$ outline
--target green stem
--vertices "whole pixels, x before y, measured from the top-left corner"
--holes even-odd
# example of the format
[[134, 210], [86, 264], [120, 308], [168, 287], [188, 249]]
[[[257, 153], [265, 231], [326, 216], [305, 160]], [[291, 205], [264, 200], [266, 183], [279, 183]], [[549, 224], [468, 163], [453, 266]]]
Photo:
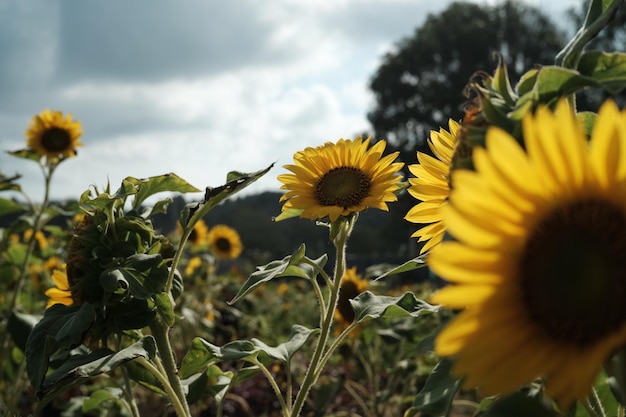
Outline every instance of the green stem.
[[127, 401], [129, 405], [131, 413], [132, 413], [133, 417], [140, 417], [140, 413], [134, 398], [131, 382], [128, 374], [128, 370], [124, 367], [122, 367], [122, 372], [124, 383], [124, 392], [127, 398]]
[[183, 390], [182, 385], [177, 373], [177, 368], [176, 361], [172, 347], [168, 335], [169, 331], [169, 327], [159, 319], [157, 319], [149, 326], [155, 339], [161, 360], [166, 374], [174, 394], [182, 405], [183, 414], [179, 413], [179, 417], [190, 416], [190, 410]]
[[590, 0], [589, 7], [584, 22], [582, 26], [570, 41], [557, 55], [555, 62], [558, 66], [575, 69], [578, 65], [580, 57], [584, 48], [608, 23], [617, 11], [619, 7], [624, 0], [611, 0], [609, 4], [604, 0]]
[[596, 412], [598, 416], [602, 417], [606, 417], [606, 413], [598, 395], [596, 388], [592, 388], [592, 392], [590, 394], [588, 398], [590, 404]]
[[188, 408], [183, 405], [174, 389], [170, 383], [167, 377], [160, 372], [153, 364], [143, 357], [140, 357], [136, 359], [138, 363], [147, 369], [150, 373], [154, 375], [157, 380], [161, 383], [174, 407], [178, 416], [183, 416], [190, 417], [190, 412], [189, 414]]
[[291, 417], [298, 417], [302, 409], [305, 400], [310, 390], [317, 380], [322, 368], [320, 366], [329, 337], [333, 321], [334, 311], [338, 301], [341, 284], [341, 280], [345, 272], [346, 268], [345, 256], [346, 244], [355, 222], [356, 216], [346, 219], [339, 219], [337, 222], [341, 227], [333, 241], [336, 248], [336, 261], [333, 279], [329, 287], [330, 293], [329, 301], [325, 311], [319, 338], [314, 350], [312, 358], [299, 391], [294, 402]]
[[193, 225], [188, 224], [183, 230], [183, 232], [170, 267], [168, 278], [164, 291], [167, 293], [170, 293], [173, 285], [174, 276], [181, 258], [184, 251], [184, 247], [193, 229]]
[[255, 365], [259, 367], [259, 368], [266, 378], [270, 384], [274, 392], [280, 403], [282, 411], [284, 416], [289, 416], [289, 409], [280, 389], [277, 384], [275, 380], [267, 368], [256, 358], [250, 361]]

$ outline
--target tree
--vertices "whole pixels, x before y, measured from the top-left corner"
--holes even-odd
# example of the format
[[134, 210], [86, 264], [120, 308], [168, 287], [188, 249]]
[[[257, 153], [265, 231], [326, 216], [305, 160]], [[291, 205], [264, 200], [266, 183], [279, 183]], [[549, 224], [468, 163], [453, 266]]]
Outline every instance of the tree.
[[381, 65], [371, 80], [370, 87], [376, 98], [375, 108], [367, 115], [378, 139], [386, 138], [393, 147], [407, 151], [426, 150], [424, 144], [430, 130], [446, 127], [448, 118], [459, 120], [462, 116], [462, 104], [467, 98], [463, 96], [464, 89], [473, 74], [479, 70], [492, 72], [496, 64], [494, 53], [500, 52], [508, 66], [512, 81], [537, 64], [553, 64], [556, 53], [564, 46], [565, 37], [545, 15], [535, 8], [511, 0], [494, 6], [455, 2], [439, 15], [429, 15], [424, 24], [415, 30], [413, 36], [401, 40], [393, 51], [386, 54]]

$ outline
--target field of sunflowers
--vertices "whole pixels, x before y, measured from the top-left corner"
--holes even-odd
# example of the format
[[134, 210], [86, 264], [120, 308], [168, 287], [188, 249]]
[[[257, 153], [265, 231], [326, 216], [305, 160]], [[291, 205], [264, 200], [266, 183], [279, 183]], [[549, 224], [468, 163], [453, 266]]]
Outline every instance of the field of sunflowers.
[[[614, 96], [626, 88], [626, 52], [587, 51], [584, 45], [604, 27], [621, 2], [593, 0], [580, 30], [550, 66], [531, 69], [513, 83], [502, 58], [492, 74], [481, 69], [468, 83], [465, 117], [431, 132], [428, 141], [432, 155], [418, 152], [415, 161], [398, 161], [399, 152], [388, 152], [386, 141], [369, 138], [340, 139], [297, 151], [291, 163], [279, 168], [270, 165], [252, 173], [229, 172], [223, 185], [200, 190], [174, 173], [145, 178], [126, 177], [121, 183], [89, 188], [73, 202], [54, 203], [48, 194], [56, 171], [83, 146], [83, 125], [69, 114], [46, 108], [27, 124], [25, 148], [5, 151], [25, 164], [38, 164], [43, 175], [44, 197], [36, 201], [22, 192], [19, 176], [0, 176], [0, 190], [21, 198], [0, 197], [0, 416], [284, 416], [354, 416], [375, 417], [448, 416], [625, 417], [626, 409], [626, 113], [610, 96], [594, 111], [576, 111], [576, 93], [592, 88]], [[250, 264], [240, 234], [232, 225], [211, 222], [212, 209], [276, 169], [282, 192], [276, 222], [307, 219], [326, 232], [332, 253], [312, 256], [305, 245], [294, 241], [295, 252], [262, 265]], [[416, 200], [404, 218], [414, 227], [421, 254], [398, 265], [373, 264], [359, 268], [349, 264], [350, 240], [364, 211], [387, 211], [403, 192]], [[203, 194], [180, 209], [177, 229], [163, 235], [154, 218], [166, 212], [174, 195]], [[401, 274], [428, 267], [430, 280], [400, 281]], [[402, 176], [405, 165], [412, 176]]]

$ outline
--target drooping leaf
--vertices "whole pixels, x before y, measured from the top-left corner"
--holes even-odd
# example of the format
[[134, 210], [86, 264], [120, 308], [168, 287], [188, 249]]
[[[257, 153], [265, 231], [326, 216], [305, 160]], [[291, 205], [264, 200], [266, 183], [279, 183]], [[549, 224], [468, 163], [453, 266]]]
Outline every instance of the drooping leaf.
[[156, 353], [156, 343], [152, 336], [145, 336], [134, 344], [117, 352], [111, 350], [106, 348], [102, 348], [86, 354], [76, 355], [70, 356], [65, 362], [46, 377], [38, 394], [43, 401], [54, 396], [59, 393], [76, 384], [82, 383], [87, 379], [104, 373], [108, 373], [119, 366], [138, 357], [143, 357], [147, 359], [153, 358]]
[[13, 311], [9, 317], [6, 330], [11, 336], [17, 347], [23, 351], [25, 351], [28, 338], [36, 324], [40, 321], [42, 317]]
[[436, 365], [421, 391], [417, 395], [410, 410], [405, 413], [404, 417], [411, 417], [421, 413], [436, 415], [446, 415], [461, 384], [461, 380], [451, 375], [452, 361], [448, 359], [444, 358]]
[[425, 313], [432, 313], [438, 311], [439, 307], [431, 305], [423, 301], [416, 298], [414, 294], [407, 292], [400, 296], [396, 297], [375, 295], [369, 291], [365, 291], [349, 301], [355, 313], [355, 322], [362, 322], [373, 319], [384, 318], [415, 317]]
[[183, 379], [189, 378], [194, 374], [199, 372], [207, 366], [214, 357], [209, 349], [206, 348], [204, 339], [197, 337], [192, 340], [192, 341], [189, 349], [183, 358], [179, 371], [179, 376]]
[[141, 205], [146, 199], [155, 194], [162, 192], [177, 192], [182, 193], [199, 192], [201, 191], [174, 173], [170, 173], [162, 175], [155, 176], [144, 179], [139, 179], [132, 177], [127, 177], [125, 180], [137, 186], [138, 190], [132, 205], [133, 209], [138, 210]]
[[27, 370], [29, 378], [33, 387], [39, 388], [47, 371], [50, 357], [55, 351], [67, 351], [80, 344], [85, 333], [92, 324], [96, 317], [95, 311], [89, 302], [80, 305], [66, 306], [58, 303], [47, 309], [42, 319], [33, 329], [27, 341], [25, 352], [27, 360]]

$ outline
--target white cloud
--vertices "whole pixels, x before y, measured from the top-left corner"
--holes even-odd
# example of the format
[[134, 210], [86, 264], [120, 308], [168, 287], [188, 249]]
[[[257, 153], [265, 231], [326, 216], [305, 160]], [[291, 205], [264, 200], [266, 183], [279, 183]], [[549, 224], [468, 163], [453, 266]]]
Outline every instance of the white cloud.
[[[32, 115], [48, 107], [70, 112], [83, 123], [85, 135], [78, 157], [67, 162], [56, 172], [52, 198], [76, 198], [91, 184], [103, 186], [109, 178], [114, 188], [127, 175], [142, 177], [174, 172], [198, 187], [222, 184], [228, 170], [255, 171], [277, 161], [275, 169], [245, 192], [276, 189], [280, 186], [275, 178], [297, 150], [361, 133], [369, 127], [366, 115], [373, 101], [366, 85], [384, 52], [403, 37], [410, 36], [428, 14], [443, 9], [447, 3], [421, 0], [347, 0], [308, 2], [298, 0], [210, 2], [191, 0], [182, 6], [162, 0], [154, 1], [148, 14], [143, 3], [113, 2], [70, 3], [59, 0], [40, 0], [37, 7], [18, 2], [0, 4], [0, 45], [6, 58], [0, 64], [0, 85], [10, 86], [0, 98], [0, 140], [4, 151], [24, 147], [23, 133]], [[0, 159], [2, 173], [24, 172], [24, 188], [37, 199], [41, 194], [41, 178], [31, 165], [3, 154]]]

